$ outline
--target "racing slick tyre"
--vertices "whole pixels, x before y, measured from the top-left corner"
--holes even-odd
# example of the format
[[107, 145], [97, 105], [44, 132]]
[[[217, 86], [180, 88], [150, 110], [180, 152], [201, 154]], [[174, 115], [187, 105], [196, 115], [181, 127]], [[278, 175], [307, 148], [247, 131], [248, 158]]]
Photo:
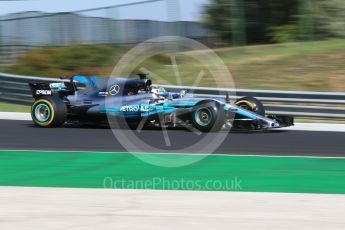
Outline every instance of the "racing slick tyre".
[[262, 116], [265, 116], [265, 109], [262, 103], [257, 99], [256, 98], [247, 96], [247, 97], [240, 98], [240, 99], [235, 102], [235, 104], [243, 108], [258, 114]]
[[65, 104], [60, 98], [54, 97], [42, 97], [40, 98], [39, 98], [35, 101], [34, 102], [31, 107], [31, 115], [32, 119], [35, 124], [36, 125], [40, 127], [58, 127], [62, 125], [66, 120], [67, 109]]
[[223, 126], [225, 122], [225, 112], [223, 108], [221, 108], [220, 104], [217, 103], [213, 101], [202, 101], [197, 104], [193, 109], [191, 120], [194, 127], [199, 130], [203, 132], [208, 132], [219, 131]]

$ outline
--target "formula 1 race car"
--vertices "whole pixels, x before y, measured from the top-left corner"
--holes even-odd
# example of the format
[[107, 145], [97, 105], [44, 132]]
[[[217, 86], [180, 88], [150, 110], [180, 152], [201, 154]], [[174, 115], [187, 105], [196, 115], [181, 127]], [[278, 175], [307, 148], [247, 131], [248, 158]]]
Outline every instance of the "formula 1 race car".
[[230, 103], [229, 96], [223, 98], [201, 97], [187, 93], [186, 89], [179, 92], [167, 92], [164, 88], [151, 85], [151, 81], [144, 74], [140, 74], [140, 78], [106, 78], [96, 77], [74, 76], [69, 81], [50, 83], [29, 83], [34, 99], [31, 109], [32, 120], [38, 127], [57, 127], [66, 123], [90, 123], [99, 124], [104, 123], [108, 124], [114, 120], [119, 123], [125, 122], [129, 125], [136, 127], [141, 124], [141, 126], [176, 127], [187, 126], [198, 129], [203, 132], [218, 131], [223, 128], [258, 130], [285, 127], [293, 125], [293, 117], [276, 115], [266, 116], [264, 107], [260, 101], [252, 97], [245, 97]]

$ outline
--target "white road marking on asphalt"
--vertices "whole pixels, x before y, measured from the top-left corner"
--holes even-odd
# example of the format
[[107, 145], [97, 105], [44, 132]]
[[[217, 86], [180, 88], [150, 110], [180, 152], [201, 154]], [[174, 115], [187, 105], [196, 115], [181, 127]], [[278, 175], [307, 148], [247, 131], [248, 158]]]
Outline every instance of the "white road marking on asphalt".
[[284, 128], [280, 128], [283, 130], [287, 130], [306, 131], [317, 131], [336, 132], [345, 132], [345, 124], [336, 124], [318, 123], [296, 123], [295, 126], [288, 127]]
[[13, 112], [0, 112], [0, 119], [5, 120], [31, 120], [32, 118], [31, 119], [31, 114], [29, 113]]
[[67, 150], [52, 150], [32, 149], [28, 149], [24, 150], [20, 149], [19, 150], [7, 149], [0, 149], [0, 152], [5, 152], [3, 151], [10, 152], [41, 152], [46, 153], [44, 152], [53, 153], [84, 153], [107, 154], [138, 154], [161, 155], [175, 155], [179, 156], [183, 155], [194, 156], [212, 156], [235, 157], [247, 157], [270, 158], [300, 158], [323, 159], [345, 159], [345, 156], [333, 157], [335, 156], [313, 156], [305, 155], [307, 156], [301, 155], [275, 155], [253, 154], [239, 153], [235, 154], [219, 153], [187, 153], [179, 152], [159, 153], [155, 152], [151, 153], [145, 152], [118, 152], [104, 151], [100, 152], [100, 151]]
[[136, 190], [92, 189], [13, 187], [0, 187], [1, 218], [0, 229], [41, 229], [43, 225], [45, 229], [146, 229], [150, 230], [181, 229], [275, 229], [345, 229], [345, 195], [269, 193], [182, 191]]

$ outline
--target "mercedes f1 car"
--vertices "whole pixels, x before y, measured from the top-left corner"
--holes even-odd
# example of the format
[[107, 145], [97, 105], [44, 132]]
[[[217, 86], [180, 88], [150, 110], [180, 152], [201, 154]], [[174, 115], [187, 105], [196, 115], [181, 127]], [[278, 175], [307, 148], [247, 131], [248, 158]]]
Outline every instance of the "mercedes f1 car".
[[34, 99], [31, 109], [32, 120], [38, 127], [57, 127], [67, 123], [108, 123], [114, 120], [119, 123], [123, 122], [127, 124], [147, 126], [172, 127], [190, 126], [204, 132], [217, 131], [223, 128], [260, 130], [284, 127], [293, 125], [293, 117], [276, 115], [266, 116], [263, 104], [254, 97], [245, 97], [231, 103], [228, 97], [202, 97], [191, 94], [184, 90], [180, 92], [168, 92], [164, 88], [151, 85], [151, 81], [142, 73], [138, 79], [130, 78], [108, 78], [77, 76], [73, 76], [69, 81], [50, 83], [29, 83]]

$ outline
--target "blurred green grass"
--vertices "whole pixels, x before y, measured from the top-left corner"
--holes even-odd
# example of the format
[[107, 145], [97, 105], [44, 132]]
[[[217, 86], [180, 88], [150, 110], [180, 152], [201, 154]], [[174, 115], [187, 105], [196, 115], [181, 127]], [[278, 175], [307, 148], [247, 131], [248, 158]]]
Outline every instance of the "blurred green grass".
[[13, 104], [2, 102], [0, 102], [0, 112], [24, 112], [29, 113], [30, 111], [30, 106], [23, 105]]
[[[62, 187], [67, 188], [110, 188], [122, 189], [197, 190], [220, 191], [266, 192], [305, 193], [334, 194], [345, 194], [345, 158], [287, 157], [242, 156], [210, 155], [200, 160], [196, 154], [187, 155], [181, 154], [145, 154], [145, 156], [158, 162], [172, 162], [176, 161], [185, 162], [192, 161], [196, 163], [178, 168], [172, 167], [163, 167], [147, 163], [141, 160], [138, 154], [90, 152], [69, 152], [5, 151], [0, 151], [0, 166], [1, 170], [0, 181], [0, 186]], [[149, 182], [156, 178], [163, 179], [165, 183], [130, 183], [133, 182]], [[124, 183], [115, 183], [120, 181], [124, 179]], [[193, 186], [188, 186], [191, 182]]]
[[[222, 48], [214, 50], [221, 58], [231, 72], [236, 88], [263, 89], [288, 90], [329, 91], [345, 92], [345, 40], [330, 40], [324, 41], [280, 44], [274, 45], [264, 45], [248, 46], [237, 48]], [[107, 45], [89, 46], [83, 45], [68, 47], [46, 47], [33, 50], [21, 58], [18, 63], [3, 70], [11, 73], [28, 75], [57, 77], [62, 76], [70, 76], [74, 74], [97, 75], [109, 76], [118, 61], [130, 48]], [[145, 61], [135, 68], [133, 74], [142, 67], [149, 70], [159, 76], [160, 80], [153, 79], [156, 83], [169, 84], [177, 84], [171, 63], [170, 56], [175, 55], [183, 85], [192, 85], [201, 69], [205, 69], [205, 75], [199, 86], [215, 86], [219, 80], [214, 78], [203, 66], [189, 55], [205, 55], [205, 50], [187, 52], [160, 54]], [[219, 82], [221, 86], [228, 87], [227, 82]]]

